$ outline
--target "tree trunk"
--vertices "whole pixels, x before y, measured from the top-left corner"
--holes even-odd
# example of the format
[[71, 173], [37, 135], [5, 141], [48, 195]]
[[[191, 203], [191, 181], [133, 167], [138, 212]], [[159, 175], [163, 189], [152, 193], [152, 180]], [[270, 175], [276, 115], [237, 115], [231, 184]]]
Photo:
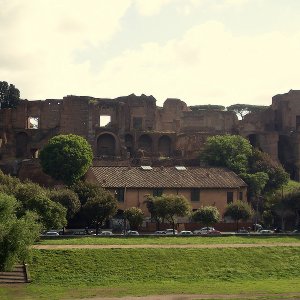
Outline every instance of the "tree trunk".
[[240, 220], [236, 220], [236, 231], [237, 233], [239, 229], [238, 226], [238, 221]]

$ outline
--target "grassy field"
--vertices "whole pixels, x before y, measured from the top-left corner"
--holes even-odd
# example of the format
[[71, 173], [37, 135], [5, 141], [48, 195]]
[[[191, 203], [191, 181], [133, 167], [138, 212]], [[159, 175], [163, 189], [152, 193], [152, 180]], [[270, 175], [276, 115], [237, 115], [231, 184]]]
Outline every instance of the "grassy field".
[[[181, 293], [210, 294], [238, 294], [257, 293], [268, 294], [300, 292], [300, 247], [295, 247], [259, 247], [250, 249], [157, 249], [96, 249], [56, 250], [33, 250], [33, 258], [30, 268], [33, 281], [30, 285], [13, 287], [0, 287], [0, 299], [66, 299], [98, 296], [105, 297], [132, 295], [140, 296], [144, 295]], [[264, 299], [277, 299], [273, 297], [269, 298], [265, 296]]]
[[198, 244], [242, 244], [279, 243], [300, 243], [300, 236], [223, 236], [214, 237], [208, 236], [176, 237], [161, 237], [157, 236], [137, 237], [100, 237], [92, 236], [94, 237], [69, 238], [65, 238], [61, 237], [53, 239], [41, 240], [36, 244], [55, 245], [63, 244], [70, 245], [93, 245], [97, 244], [102, 245], [125, 245], [148, 244], [155, 244], [170, 245], [177, 244], [181, 245]]

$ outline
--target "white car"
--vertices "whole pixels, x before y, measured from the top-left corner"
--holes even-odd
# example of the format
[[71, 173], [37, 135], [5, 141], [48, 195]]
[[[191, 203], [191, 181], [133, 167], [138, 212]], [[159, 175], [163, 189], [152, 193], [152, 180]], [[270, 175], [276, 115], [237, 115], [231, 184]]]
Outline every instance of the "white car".
[[209, 234], [207, 233], [216, 230], [212, 227], [204, 227], [198, 230], [196, 230], [195, 229], [194, 234], [200, 235], [201, 234]]
[[59, 233], [55, 231], [49, 231], [44, 234], [47, 236], [59, 236]]
[[103, 231], [98, 235], [106, 236], [110, 236], [114, 234], [110, 231]]
[[193, 232], [191, 231], [182, 231], [178, 234], [181, 235], [193, 235]]
[[259, 233], [260, 234], [272, 234], [275, 232], [272, 230], [262, 229], [264, 230], [260, 230]]
[[136, 231], [129, 230], [128, 232], [127, 230], [127, 235], [139, 235], [139, 233], [140, 232]]
[[178, 231], [176, 230], [173, 231], [173, 229], [166, 229], [165, 232], [166, 235], [173, 235], [175, 231], [175, 235], [179, 234], [178, 233]]

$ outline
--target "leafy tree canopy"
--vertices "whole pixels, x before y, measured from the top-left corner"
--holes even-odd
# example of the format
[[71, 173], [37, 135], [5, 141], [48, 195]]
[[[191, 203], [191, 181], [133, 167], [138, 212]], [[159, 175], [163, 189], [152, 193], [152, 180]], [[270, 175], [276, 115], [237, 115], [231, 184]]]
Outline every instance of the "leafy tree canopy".
[[271, 158], [268, 154], [261, 151], [257, 149], [253, 149], [253, 153], [250, 159], [250, 171], [253, 173], [259, 172], [263, 172], [268, 175], [268, 179], [264, 188], [264, 192], [268, 192], [273, 191], [288, 183], [289, 178], [289, 174], [285, 171], [281, 164]]
[[235, 104], [227, 107], [228, 112], [229, 111], [233, 111], [241, 118], [239, 119], [244, 119], [244, 116], [249, 113], [256, 113], [264, 110], [268, 108], [268, 106], [264, 106], [247, 104]]
[[48, 174], [55, 179], [63, 181], [66, 184], [70, 185], [79, 180], [86, 172], [92, 163], [93, 155], [90, 144], [82, 137], [72, 134], [67, 135], [59, 135], [51, 138], [46, 146], [41, 150], [40, 157], [41, 164], [44, 172]]
[[247, 221], [253, 214], [253, 211], [251, 207], [247, 202], [241, 201], [240, 200], [233, 203], [230, 203], [227, 207], [225, 211], [224, 216], [226, 216], [230, 217], [234, 220], [236, 221], [237, 229], [238, 232], [238, 221], [241, 220]]
[[68, 221], [74, 217], [77, 212], [79, 212], [80, 208], [81, 208], [81, 204], [77, 195], [75, 192], [69, 189], [61, 189], [57, 190], [50, 190], [49, 194], [48, 194], [50, 199], [55, 202], [60, 204], [67, 209], [67, 214], [66, 216]]
[[47, 230], [53, 228], [62, 228], [67, 224], [66, 218], [66, 214], [67, 210], [59, 203], [50, 200], [47, 195], [47, 191], [41, 187], [37, 184], [32, 183], [28, 182], [28, 183], [18, 185], [14, 193], [16, 198], [20, 203], [18, 210], [18, 216], [24, 215], [28, 211], [36, 212], [38, 216], [38, 221], [42, 224], [43, 228]]
[[5, 271], [10, 270], [16, 262], [23, 261], [29, 257], [29, 246], [38, 238], [40, 231], [40, 227], [37, 223], [35, 214], [27, 212], [21, 217], [17, 219], [16, 212], [19, 205], [16, 199], [12, 196], [0, 193], [0, 270]]
[[190, 205], [188, 201], [185, 197], [177, 195], [171, 195], [173, 194], [168, 195], [164, 194], [162, 196], [158, 197], [154, 197], [154, 204], [156, 213], [159, 218], [163, 220], [167, 220], [172, 226], [174, 233], [175, 231], [175, 225], [177, 218], [178, 217], [182, 217], [187, 216], [190, 212], [191, 210]]
[[98, 193], [102, 193], [103, 190], [99, 185], [83, 181], [80, 180], [71, 186], [70, 188], [77, 194], [80, 201], [81, 205], [84, 205], [87, 201], [90, 197], [91, 198], [95, 197]]
[[9, 84], [5, 81], [0, 81], [0, 109], [7, 108], [14, 108], [19, 104], [20, 100], [20, 93], [18, 89], [12, 84]]
[[213, 206], [202, 206], [202, 207], [194, 212], [193, 211], [192, 217], [193, 221], [202, 223], [203, 224], [206, 226], [211, 226], [216, 223], [219, 222], [220, 216], [219, 212], [217, 208]]
[[117, 201], [113, 195], [107, 191], [103, 190], [102, 191], [102, 192], [97, 194], [95, 197], [89, 198], [82, 208], [86, 217], [89, 222], [95, 225], [96, 229], [96, 234], [98, 234], [99, 230], [99, 228], [103, 226], [104, 222], [116, 214], [117, 210]]
[[138, 230], [139, 226], [141, 226], [143, 222], [144, 218], [144, 214], [142, 210], [140, 208], [134, 207], [133, 207], [126, 209], [124, 212], [125, 217], [128, 221], [130, 226], [130, 229], [137, 230]]
[[189, 108], [193, 111], [212, 110], [221, 110], [221, 111], [225, 110], [225, 106], [219, 105], [213, 105], [209, 104], [207, 105], [201, 105], [189, 106]]
[[205, 144], [204, 150], [201, 154], [200, 159], [206, 162], [212, 166], [219, 166], [226, 167], [230, 169], [238, 174], [246, 172], [248, 168], [248, 161], [252, 153], [252, 147], [249, 141], [240, 136], [236, 135], [217, 135], [208, 138]]

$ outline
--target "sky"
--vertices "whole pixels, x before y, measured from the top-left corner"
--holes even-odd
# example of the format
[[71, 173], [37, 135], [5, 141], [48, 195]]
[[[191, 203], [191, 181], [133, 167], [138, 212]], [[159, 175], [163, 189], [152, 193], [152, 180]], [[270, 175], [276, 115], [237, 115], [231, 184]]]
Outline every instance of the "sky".
[[0, 0], [0, 81], [6, 81], [15, 85], [21, 91], [21, 98], [30, 100], [59, 99], [67, 95], [77, 95], [101, 98], [112, 98], [133, 94], [153, 95], [157, 100], [157, 105], [161, 106], [167, 98], [179, 98], [189, 105], [216, 104], [226, 106], [239, 103], [270, 105], [274, 95], [285, 93], [292, 89], [300, 89], [300, 0]]

